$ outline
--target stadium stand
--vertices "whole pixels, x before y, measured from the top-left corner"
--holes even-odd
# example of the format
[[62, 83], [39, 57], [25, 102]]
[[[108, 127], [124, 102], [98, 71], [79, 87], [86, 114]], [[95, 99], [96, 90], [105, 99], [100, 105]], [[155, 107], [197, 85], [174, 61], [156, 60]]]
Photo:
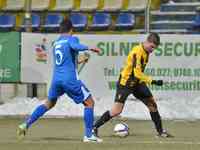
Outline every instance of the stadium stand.
[[148, 0], [129, 0], [128, 3], [129, 1], [127, 9], [128, 11], [139, 12], [144, 12], [146, 9], [148, 2]]
[[41, 27], [43, 27], [44, 31], [49, 32], [58, 32], [59, 30], [59, 25], [62, 20], [63, 20], [63, 16], [61, 14], [57, 13], [53, 14], [48, 14], [45, 19], [45, 24]]
[[99, 0], [88, 0], [90, 1], [86, 0], [81, 0], [80, 3], [80, 9], [79, 7], [80, 11], [88, 11], [88, 12], [97, 10], [99, 5]]
[[7, 11], [20, 11], [24, 9], [25, 4], [25, 0], [6, 0], [5, 8], [4, 6], [2, 9], [2, 10]]
[[[32, 13], [39, 15], [37, 18], [33, 17], [32, 23], [35, 23], [34, 25], [32, 25], [34, 31], [49, 32], [49, 31], [45, 29], [51, 28], [54, 29], [54, 25], [50, 25], [52, 27], [46, 27], [50, 24], [47, 23], [47, 17], [53, 13], [60, 13], [64, 18], [69, 16], [72, 20], [76, 31], [91, 31], [95, 30], [100, 31], [107, 31], [107, 29], [114, 29], [122, 31], [125, 30], [132, 29], [136, 32], [144, 31], [144, 27], [145, 11], [148, 0], [32, 0], [31, 9]], [[20, 29], [20, 31], [24, 31], [24, 20], [26, 4], [26, 0], [0, 0], [0, 14], [8, 13], [16, 16], [16, 22], [14, 30]], [[55, 24], [55, 31], [57, 31], [57, 28]], [[37, 20], [40, 20], [36, 23]]]
[[71, 13], [70, 15], [70, 19], [72, 22], [73, 26], [76, 32], [77, 31], [84, 31], [82, 30], [86, 29], [87, 23], [87, 16], [82, 13]]
[[152, 11], [151, 14], [152, 18], [151, 27], [152, 31], [166, 33], [190, 33], [190, 30], [187, 29], [192, 26], [193, 22], [194, 18], [195, 20], [196, 11], [195, 11], [198, 6], [200, 6], [200, 2], [197, 0], [177, 0], [173, 2], [175, 3], [169, 3], [161, 4], [160, 10], [158, 11]]
[[104, 0], [104, 5], [102, 10], [105, 11], [113, 12], [120, 11], [122, 8], [123, 4], [123, 0]]
[[[33, 31], [39, 31], [40, 25], [40, 16], [37, 14], [32, 14], [31, 17], [31, 27]], [[25, 31], [25, 26], [26, 28], [25, 23], [25, 18], [24, 16], [22, 23], [20, 27], [22, 29], [19, 31]]]
[[190, 29], [196, 30], [200, 30], [200, 14], [197, 14], [193, 22], [192, 21], [192, 25]]
[[56, 0], [55, 5], [56, 6], [52, 9], [50, 10], [53, 11], [69, 11], [73, 9], [74, 7], [74, 0]]
[[0, 16], [0, 31], [11, 31], [15, 26], [15, 16], [10, 14], [3, 14], [1, 15]]
[[50, 0], [32, 0], [32, 2], [31, 7], [32, 11], [43, 11], [48, 10], [50, 4]]
[[119, 30], [126, 30], [133, 29], [133, 28], [135, 24], [135, 18], [134, 14], [128, 13], [120, 13], [118, 16], [115, 26], [116, 29]]
[[93, 18], [92, 25], [90, 25], [90, 29], [93, 30], [107, 30], [111, 24], [111, 15], [108, 13], [95, 13], [93, 16]]
[[126, 9], [125, 7], [125, 11], [129, 12], [134, 13], [135, 17], [135, 23], [136, 21], [135, 25], [136, 24], [134, 29], [135, 29], [136, 32], [142, 32], [142, 34], [145, 30], [145, 21], [147, 18], [146, 12], [148, 4], [148, 0], [128, 0], [128, 3]]

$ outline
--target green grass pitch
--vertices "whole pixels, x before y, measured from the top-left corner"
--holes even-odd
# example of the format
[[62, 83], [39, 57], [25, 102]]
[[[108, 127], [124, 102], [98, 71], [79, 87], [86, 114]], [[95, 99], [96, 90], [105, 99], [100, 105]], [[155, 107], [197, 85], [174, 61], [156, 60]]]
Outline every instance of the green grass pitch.
[[4, 119], [0, 119], [0, 150], [199, 150], [200, 144], [200, 136], [199, 132], [200, 126], [200, 121], [164, 121], [163, 124], [175, 137], [170, 139], [158, 138], [155, 137], [155, 131], [151, 121], [125, 120], [128, 125], [130, 129], [130, 134], [128, 137], [124, 138], [115, 137], [113, 134], [113, 128], [115, 124], [120, 122], [122, 120], [118, 119], [113, 120], [105, 125], [100, 129], [100, 136], [104, 139], [103, 143], [82, 143], [83, 133], [83, 123], [81, 118], [50, 119], [42, 119], [40, 120], [30, 128], [28, 133], [25, 139], [20, 141], [16, 137], [16, 128], [19, 123], [21, 123], [22, 119], [2, 118]]

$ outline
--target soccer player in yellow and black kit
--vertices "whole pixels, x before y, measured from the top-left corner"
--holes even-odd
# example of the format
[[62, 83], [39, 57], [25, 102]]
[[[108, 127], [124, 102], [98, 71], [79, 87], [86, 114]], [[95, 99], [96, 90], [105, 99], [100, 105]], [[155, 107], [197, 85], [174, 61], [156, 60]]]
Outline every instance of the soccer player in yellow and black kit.
[[150, 53], [152, 53], [155, 48], [160, 44], [160, 38], [158, 34], [154, 33], [150, 33], [147, 38], [144, 42], [132, 48], [132, 50], [130, 51], [125, 64], [120, 74], [119, 81], [118, 79], [116, 94], [115, 98], [115, 102], [110, 111], [106, 111], [100, 118], [100, 119], [96, 121], [93, 128], [93, 132], [98, 136], [98, 128], [104, 124], [112, 118], [120, 114], [122, 111], [126, 100], [129, 95], [132, 94], [138, 99], [140, 100], [148, 107], [152, 121], [154, 122], [157, 133], [158, 131], [158, 136], [163, 137], [172, 137], [172, 135], [171, 135], [164, 130], [162, 126], [162, 121], [159, 113], [158, 110], [156, 102], [151, 92], [147, 86], [147, 84], [154, 84], [158, 86], [162, 86], [164, 81], [160, 80], [153, 80], [151, 77], [144, 74], [144, 69], [148, 62]]

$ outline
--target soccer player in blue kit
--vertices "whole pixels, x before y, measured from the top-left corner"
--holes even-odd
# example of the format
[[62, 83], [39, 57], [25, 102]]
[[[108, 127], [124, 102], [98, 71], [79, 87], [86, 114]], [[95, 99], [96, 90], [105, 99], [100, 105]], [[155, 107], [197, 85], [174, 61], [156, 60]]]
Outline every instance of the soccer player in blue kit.
[[60, 28], [61, 36], [55, 41], [53, 45], [54, 67], [53, 77], [51, 82], [51, 86], [49, 90], [48, 96], [48, 100], [47, 100], [41, 105], [36, 108], [28, 119], [26, 119], [23, 123], [18, 126], [18, 137], [24, 137], [29, 127], [49, 110], [54, 107], [57, 101], [58, 97], [65, 93], [77, 104], [83, 103], [84, 107], [84, 114], [85, 134], [82, 142], [102, 142], [102, 139], [95, 136], [92, 132], [94, 116], [93, 111], [94, 105], [94, 101], [89, 91], [78, 77], [77, 69], [77, 63], [76, 59], [80, 51], [90, 50], [94, 52], [100, 52], [99, 48], [90, 48], [87, 46], [80, 44], [78, 38], [72, 35], [72, 31], [73, 29], [71, 21], [66, 18], [60, 23]]

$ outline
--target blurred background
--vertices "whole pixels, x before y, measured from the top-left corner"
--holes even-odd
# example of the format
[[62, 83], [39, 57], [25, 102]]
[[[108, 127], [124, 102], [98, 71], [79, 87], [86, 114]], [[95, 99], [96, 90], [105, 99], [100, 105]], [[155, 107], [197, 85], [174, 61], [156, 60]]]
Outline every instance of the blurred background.
[[[200, 41], [200, 0], [0, 0], [0, 119], [0, 150], [43, 149], [49, 150], [58, 149], [70, 149], [83, 150], [93, 149], [123, 150], [138, 149], [153, 150], [198, 150], [200, 137], [199, 133], [200, 117]], [[47, 98], [49, 85], [51, 80], [52, 67], [52, 44], [59, 36], [59, 23], [66, 17], [70, 18], [73, 24], [75, 36], [79, 37], [81, 43], [91, 46], [97, 47], [101, 49], [101, 53], [97, 55], [91, 52], [84, 53], [80, 53], [80, 60], [87, 56], [88, 62], [78, 66], [78, 70], [80, 78], [87, 86], [91, 92], [95, 100], [95, 117], [99, 117], [104, 112], [110, 109], [114, 101], [116, 86], [120, 71], [129, 52], [133, 46], [144, 41], [150, 32], [154, 32], [159, 33], [161, 40], [161, 44], [151, 55], [145, 73], [153, 77], [153, 79], [162, 79], [165, 83], [162, 87], [150, 86], [155, 98], [166, 129], [176, 137], [172, 139], [159, 139], [154, 136], [156, 134], [147, 109], [141, 102], [131, 95], [129, 96], [124, 109], [120, 116], [107, 124], [101, 129], [101, 135], [104, 140], [103, 144], [98, 144], [90, 145], [82, 143], [83, 124], [82, 120], [83, 112], [83, 106], [78, 106], [65, 95], [60, 97], [55, 107], [44, 115], [43, 119], [31, 128], [27, 137], [23, 142], [19, 142], [16, 138], [16, 129], [19, 123], [23, 121], [26, 116], [31, 114], [34, 108], [40, 104]], [[121, 122], [126, 122], [130, 129], [130, 134], [126, 139], [114, 137], [113, 128], [115, 124]]]
[[[161, 112], [166, 119], [200, 119], [200, 110], [191, 109], [200, 102], [199, 92], [200, 88], [199, 78], [200, 74], [199, 62], [200, 48], [199, 36], [200, 30], [200, 0], [0, 0], [0, 102], [0, 115], [26, 115], [30, 114], [34, 106], [47, 97], [48, 89], [51, 77], [52, 65], [51, 46], [53, 42], [59, 35], [59, 23], [66, 17], [70, 18], [73, 24], [74, 32], [80, 39], [85, 44], [99, 47], [102, 51], [100, 55], [88, 54], [92, 55], [87, 64], [83, 64], [79, 66], [80, 77], [86, 84], [93, 94], [97, 102], [96, 109], [96, 114], [99, 115], [112, 104], [115, 92], [115, 84], [118, 78], [121, 68], [128, 53], [134, 45], [145, 40], [146, 36], [149, 32], [156, 32], [160, 34], [161, 38], [161, 44], [153, 55], [145, 72], [155, 78], [164, 79], [168, 83], [162, 88], [150, 87], [161, 105]], [[49, 115], [62, 116], [82, 116], [82, 111], [68, 101], [63, 100], [57, 108], [51, 111]], [[140, 109], [126, 109], [122, 116], [127, 117], [143, 119], [149, 119], [148, 114], [145, 109], [135, 98], [130, 96], [129, 99], [130, 103], [135, 103]], [[67, 96], [62, 96], [61, 99], [68, 99]]]

